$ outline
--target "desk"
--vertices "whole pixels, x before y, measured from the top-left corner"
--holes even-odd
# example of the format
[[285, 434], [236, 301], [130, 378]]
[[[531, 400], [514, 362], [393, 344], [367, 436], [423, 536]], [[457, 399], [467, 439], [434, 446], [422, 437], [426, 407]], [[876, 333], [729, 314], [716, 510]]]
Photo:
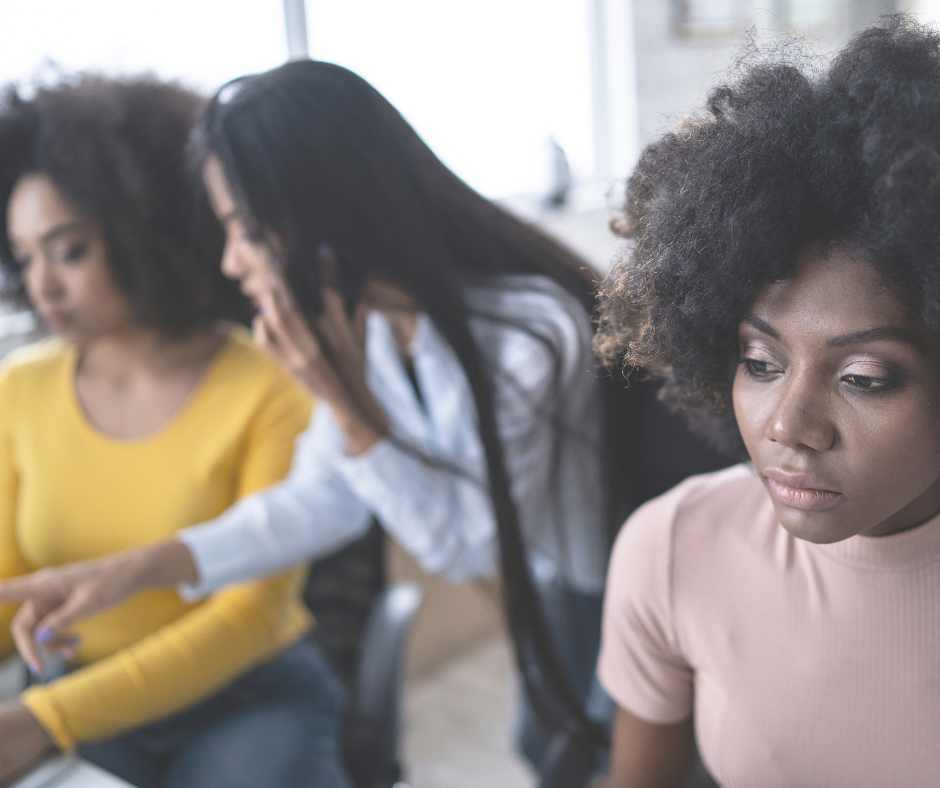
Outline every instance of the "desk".
[[9, 788], [133, 788], [130, 784], [74, 756], [58, 756], [45, 762], [14, 784]]

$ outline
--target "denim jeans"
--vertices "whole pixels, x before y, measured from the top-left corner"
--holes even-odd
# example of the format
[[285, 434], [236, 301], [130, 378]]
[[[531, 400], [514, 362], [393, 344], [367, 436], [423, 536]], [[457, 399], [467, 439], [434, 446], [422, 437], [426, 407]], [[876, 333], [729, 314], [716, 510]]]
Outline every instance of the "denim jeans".
[[[603, 596], [578, 592], [556, 581], [539, 586], [539, 593], [546, 619], [560, 658], [573, 688], [584, 704], [589, 717], [610, 727], [616, 712], [616, 706], [603, 689], [597, 679], [595, 673], [600, 641]], [[521, 693], [516, 730], [517, 747], [540, 774], [552, 738], [539, 722], [523, 688]]]
[[278, 657], [248, 672], [208, 699], [175, 715], [111, 739], [79, 747], [79, 755], [140, 788], [351, 788], [343, 765], [340, 747], [341, 724], [345, 697], [343, 689], [318, 645], [305, 638], [284, 651]]

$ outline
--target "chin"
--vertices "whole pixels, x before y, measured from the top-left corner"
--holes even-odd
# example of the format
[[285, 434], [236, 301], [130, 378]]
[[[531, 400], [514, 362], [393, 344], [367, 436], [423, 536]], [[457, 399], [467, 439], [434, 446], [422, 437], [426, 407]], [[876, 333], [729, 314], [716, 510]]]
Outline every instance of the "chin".
[[858, 520], [843, 516], [835, 516], [833, 512], [810, 512], [797, 510], [775, 502], [775, 508], [778, 521], [786, 531], [796, 538], [815, 544], [830, 544], [842, 541], [858, 534], [864, 529], [858, 527]]

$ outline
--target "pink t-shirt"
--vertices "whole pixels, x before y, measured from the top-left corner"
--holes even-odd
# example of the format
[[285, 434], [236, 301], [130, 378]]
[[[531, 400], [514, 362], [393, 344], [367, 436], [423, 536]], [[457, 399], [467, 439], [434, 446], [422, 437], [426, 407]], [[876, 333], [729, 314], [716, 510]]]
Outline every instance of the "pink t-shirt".
[[598, 676], [618, 705], [641, 719], [660, 724], [676, 723], [693, 714], [702, 759], [724, 788], [918, 788], [940, 785], [940, 516], [911, 531], [878, 538], [857, 536], [833, 545], [816, 545], [793, 537], [776, 522], [771, 500], [753, 470], [744, 465], [690, 479], [636, 511], [618, 537], [610, 566]]

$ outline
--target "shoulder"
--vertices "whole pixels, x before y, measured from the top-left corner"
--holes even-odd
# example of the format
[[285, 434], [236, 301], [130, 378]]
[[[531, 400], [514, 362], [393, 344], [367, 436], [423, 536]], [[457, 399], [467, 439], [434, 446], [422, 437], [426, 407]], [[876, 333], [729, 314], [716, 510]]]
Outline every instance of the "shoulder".
[[593, 331], [588, 313], [578, 299], [548, 277], [532, 275], [495, 276], [483, 284], [475, 284], [467, 289], [467, 298], [473, 328], [482, 346], [498, 348], [501, 366], [510, 369], [519, 369], [528, 362], [540, 368], [555, 364], [560, 358], [567, 375], [594, 365], [591, 344]]
[[250, 333], [242, 327], [236, 327], [231, 329], [211, 377], [211, 384], [215, 395], [231, 405], [237, 400], [246, 405], [251, 403], [256, 408], [263, 408], [273, 403], [278, 403], [278, 407], [296, 410], [304, 420], [308, 419], [313, 398], [289, 375], [255, 345]]
[[483, 282], [476, 283], [467, 288], [467, 300], [471, 313], [483, 319], [490, 317], [510, 320], [523, 324], [554, 326], [570, 329], [591, 331], [590, 317], [581, 302], [554, 280], [538, 275], [503, 275], [492, 277]]
[[648, 558], [654, 557], [663, 564], [671, 564], [677, 545], [686, 548], [690, 542], [700, 546], [714, 543], [716, 534], [722, 531], [736, 531], [739, 523], [744, 524], [767, 503], [767, 494], [752, 468], [744, 463], [715, 472], [690, 477], [669, 491], [639, 507], [626, 522], [616, 540], [611, 561], [611, 572], [627, 569], [637, 561], [649, 567]]
[[46, 393], [51, 390], [50, 384], [70, 362], [73, 350], [54, 336], [16, 349], [7, 354], [0, 363], [0, 396], [7, 396], [15, 391]]
[[250, 332], [243, 327], [237, 326], [230, 329], [220, 360], [220, 379], [228, 384], [238, 381], [239, 385], [259, 390], [272, 389], [299, 389], [299, 385], [281, 368], [255, 345]]

